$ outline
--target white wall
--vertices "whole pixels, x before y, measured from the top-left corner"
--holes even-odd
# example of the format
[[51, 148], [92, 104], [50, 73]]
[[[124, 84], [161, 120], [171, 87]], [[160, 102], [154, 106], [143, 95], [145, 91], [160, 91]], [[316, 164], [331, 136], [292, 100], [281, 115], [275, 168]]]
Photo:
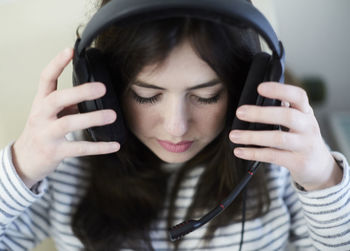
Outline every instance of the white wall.
[[275, 11], [278, 21], [280, 37], [284, 44], [286, 49], [286, 61], [291, 70], [299, 77], [315, 74], [323, 77], [328, 86], [328, 99], [326, 105], [326, 111], [329, 112], [340, 110], [346, 110], [350, 111], [350, 38], [350, 0], [338, 0], [334, 1], [330, 0], [271, 0], [275, 5]]
[[[32, 0], [28, 1], [20, 0], [15, 1], [7, 0], [0, 2], [0, 105], [0, 147], [1, 147], [18, 137], [25, 123], [38, 83], [40, 73], [44, 67], [58, 52], [68, 46], [72, 47], [75, 40], [75, 30], [78, 25], [85, 22], [87, 17], [91, 11], [92, 6], [89, 2], [94, 0]], [[71, 66], [69, 66], [63, 75], [59, 83], [59, 88], [71, 86]]]

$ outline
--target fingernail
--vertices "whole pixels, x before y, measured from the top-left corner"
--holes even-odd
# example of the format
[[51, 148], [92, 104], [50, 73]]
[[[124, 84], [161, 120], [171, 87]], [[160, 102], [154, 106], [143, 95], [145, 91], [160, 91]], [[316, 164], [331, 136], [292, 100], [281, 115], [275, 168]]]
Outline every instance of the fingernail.
[[234, 154], [237, 156], [243, 156], [244, 154], [244, 150], [241, 148], [235, 148], [234, 150]]
[[234, 141], [234, 140], [238, 140], [240, 137], [240, 133], [236, 131], [234, 131], [230, 133], [230, 139]]
[[270, 82], [263, 82], [265, 83], [261, 83], [258, 87], [258, 93], [263, 94], [267, 94], [271, 92], [272, 91], [272, 87]]
[[240, 117], [244, 117], [247, 111], [247, 108], [243, 106], [242, 106], [238, 108], [236, 112], [237, 116]]
[[105, 85], [99, 82], [95, 82], [97, 83], [94, 83], [96, 95], [101, 95], [105, 94], [106, 90], [106, 87], [104, 86]]
[[120, 148], [120, 144], [116, 142], [114, 142], [110, 144], [111, 148], [111, 150], [118, 151]]
[[114, 122], [116, 118], [116, 116], [115, 112], [111, 113], [113, 112], [108, 112], [105, 118], [106, 122], [109, 123]]

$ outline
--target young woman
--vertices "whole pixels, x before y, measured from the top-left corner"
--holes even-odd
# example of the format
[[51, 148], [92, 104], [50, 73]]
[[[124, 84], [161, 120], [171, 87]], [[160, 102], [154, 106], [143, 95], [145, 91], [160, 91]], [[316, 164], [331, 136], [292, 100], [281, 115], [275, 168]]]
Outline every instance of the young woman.
[[[28, 250], [48, 236], [53, 238], [59, 250], [188, 250], [192, 249], [227, 250], [283, 250], [289, 241], [300, 250], [348, 250], [350, 243], [349, 225], [350, 211], [349, 167], [343, 155], [329, 151], [323, 140], [305, 91], [295, 86], [270, 82], [259, 85], [258, 91], [262, 96], [280, 100], [289, 105], [278, 107], [236, 106], [253, 56], [259, 49], [257, 37], [248, 31], [190, 18], [173, 18], [168, 20], [129, 25], [127, 29], [113, 26], [100, 35], [95, 44], [104, 54], [122, 104], [122, 115], [109, 110], [78, 114], [77, 103], [102, 97], [106, 91], [103, 83], [87, 83], [77, 87], [57, 91], [57, 79], [74, 55], [72, 49], [66, 49], [51, 61], [41, 74], [39, 88], [24, 130], [18, 139], [1, 151], [0, 182], [0, 250]], [[225, 212], [203, 227], [176, 242], [170, 242], [167, 233], [169, 227], [186, 219], [201, 216], [229, 194], [245, 173], [243, 159], [264, 162], [245, 190]], [[123, 115], [129, 131], [127, 142], [120, 146], [118, 142], [91, 142], [85, 133], [81, 139], [76, 132], [95, 126], [110, 124]], [[289, 131], [230, 131], [234, 115], [245, 121], [281, 125]], [[231, 152], [230, 142], [251, 145]]]

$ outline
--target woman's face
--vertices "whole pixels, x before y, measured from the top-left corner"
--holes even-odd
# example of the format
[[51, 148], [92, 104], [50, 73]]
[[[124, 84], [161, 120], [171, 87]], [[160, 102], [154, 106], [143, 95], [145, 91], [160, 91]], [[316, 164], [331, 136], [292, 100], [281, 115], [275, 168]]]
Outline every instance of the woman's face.
[[173, 50], [162, 65], [150, 65], [145, 67], [137, 76], [135, 81], [123, 97], [123, 105], [128, 126], [137, 138], [162, 160], [169, 163], [181, 163], [190, 160], [214, 139], [224, 127], [228, 98], [227, 90], [214, 71], [201, 59], [197, 56], [188, 42], [184, 42]]

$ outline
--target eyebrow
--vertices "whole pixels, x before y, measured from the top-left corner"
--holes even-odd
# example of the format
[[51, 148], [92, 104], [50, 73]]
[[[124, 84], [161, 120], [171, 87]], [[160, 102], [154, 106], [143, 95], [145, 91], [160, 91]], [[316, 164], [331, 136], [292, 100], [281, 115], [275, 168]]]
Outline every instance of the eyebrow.
[[[197, 85], [186, 89], [187, 90], [193, 90], [210, 87], [214, 86], [223, 82], [218, 79], [213, 79], [213, 80], [203, 83]], [[165, 90], [167, 89], [158, 86], [141, 81], [137, 80], [134, 84], [135, 85], [145, 88], [161, 90]]]

